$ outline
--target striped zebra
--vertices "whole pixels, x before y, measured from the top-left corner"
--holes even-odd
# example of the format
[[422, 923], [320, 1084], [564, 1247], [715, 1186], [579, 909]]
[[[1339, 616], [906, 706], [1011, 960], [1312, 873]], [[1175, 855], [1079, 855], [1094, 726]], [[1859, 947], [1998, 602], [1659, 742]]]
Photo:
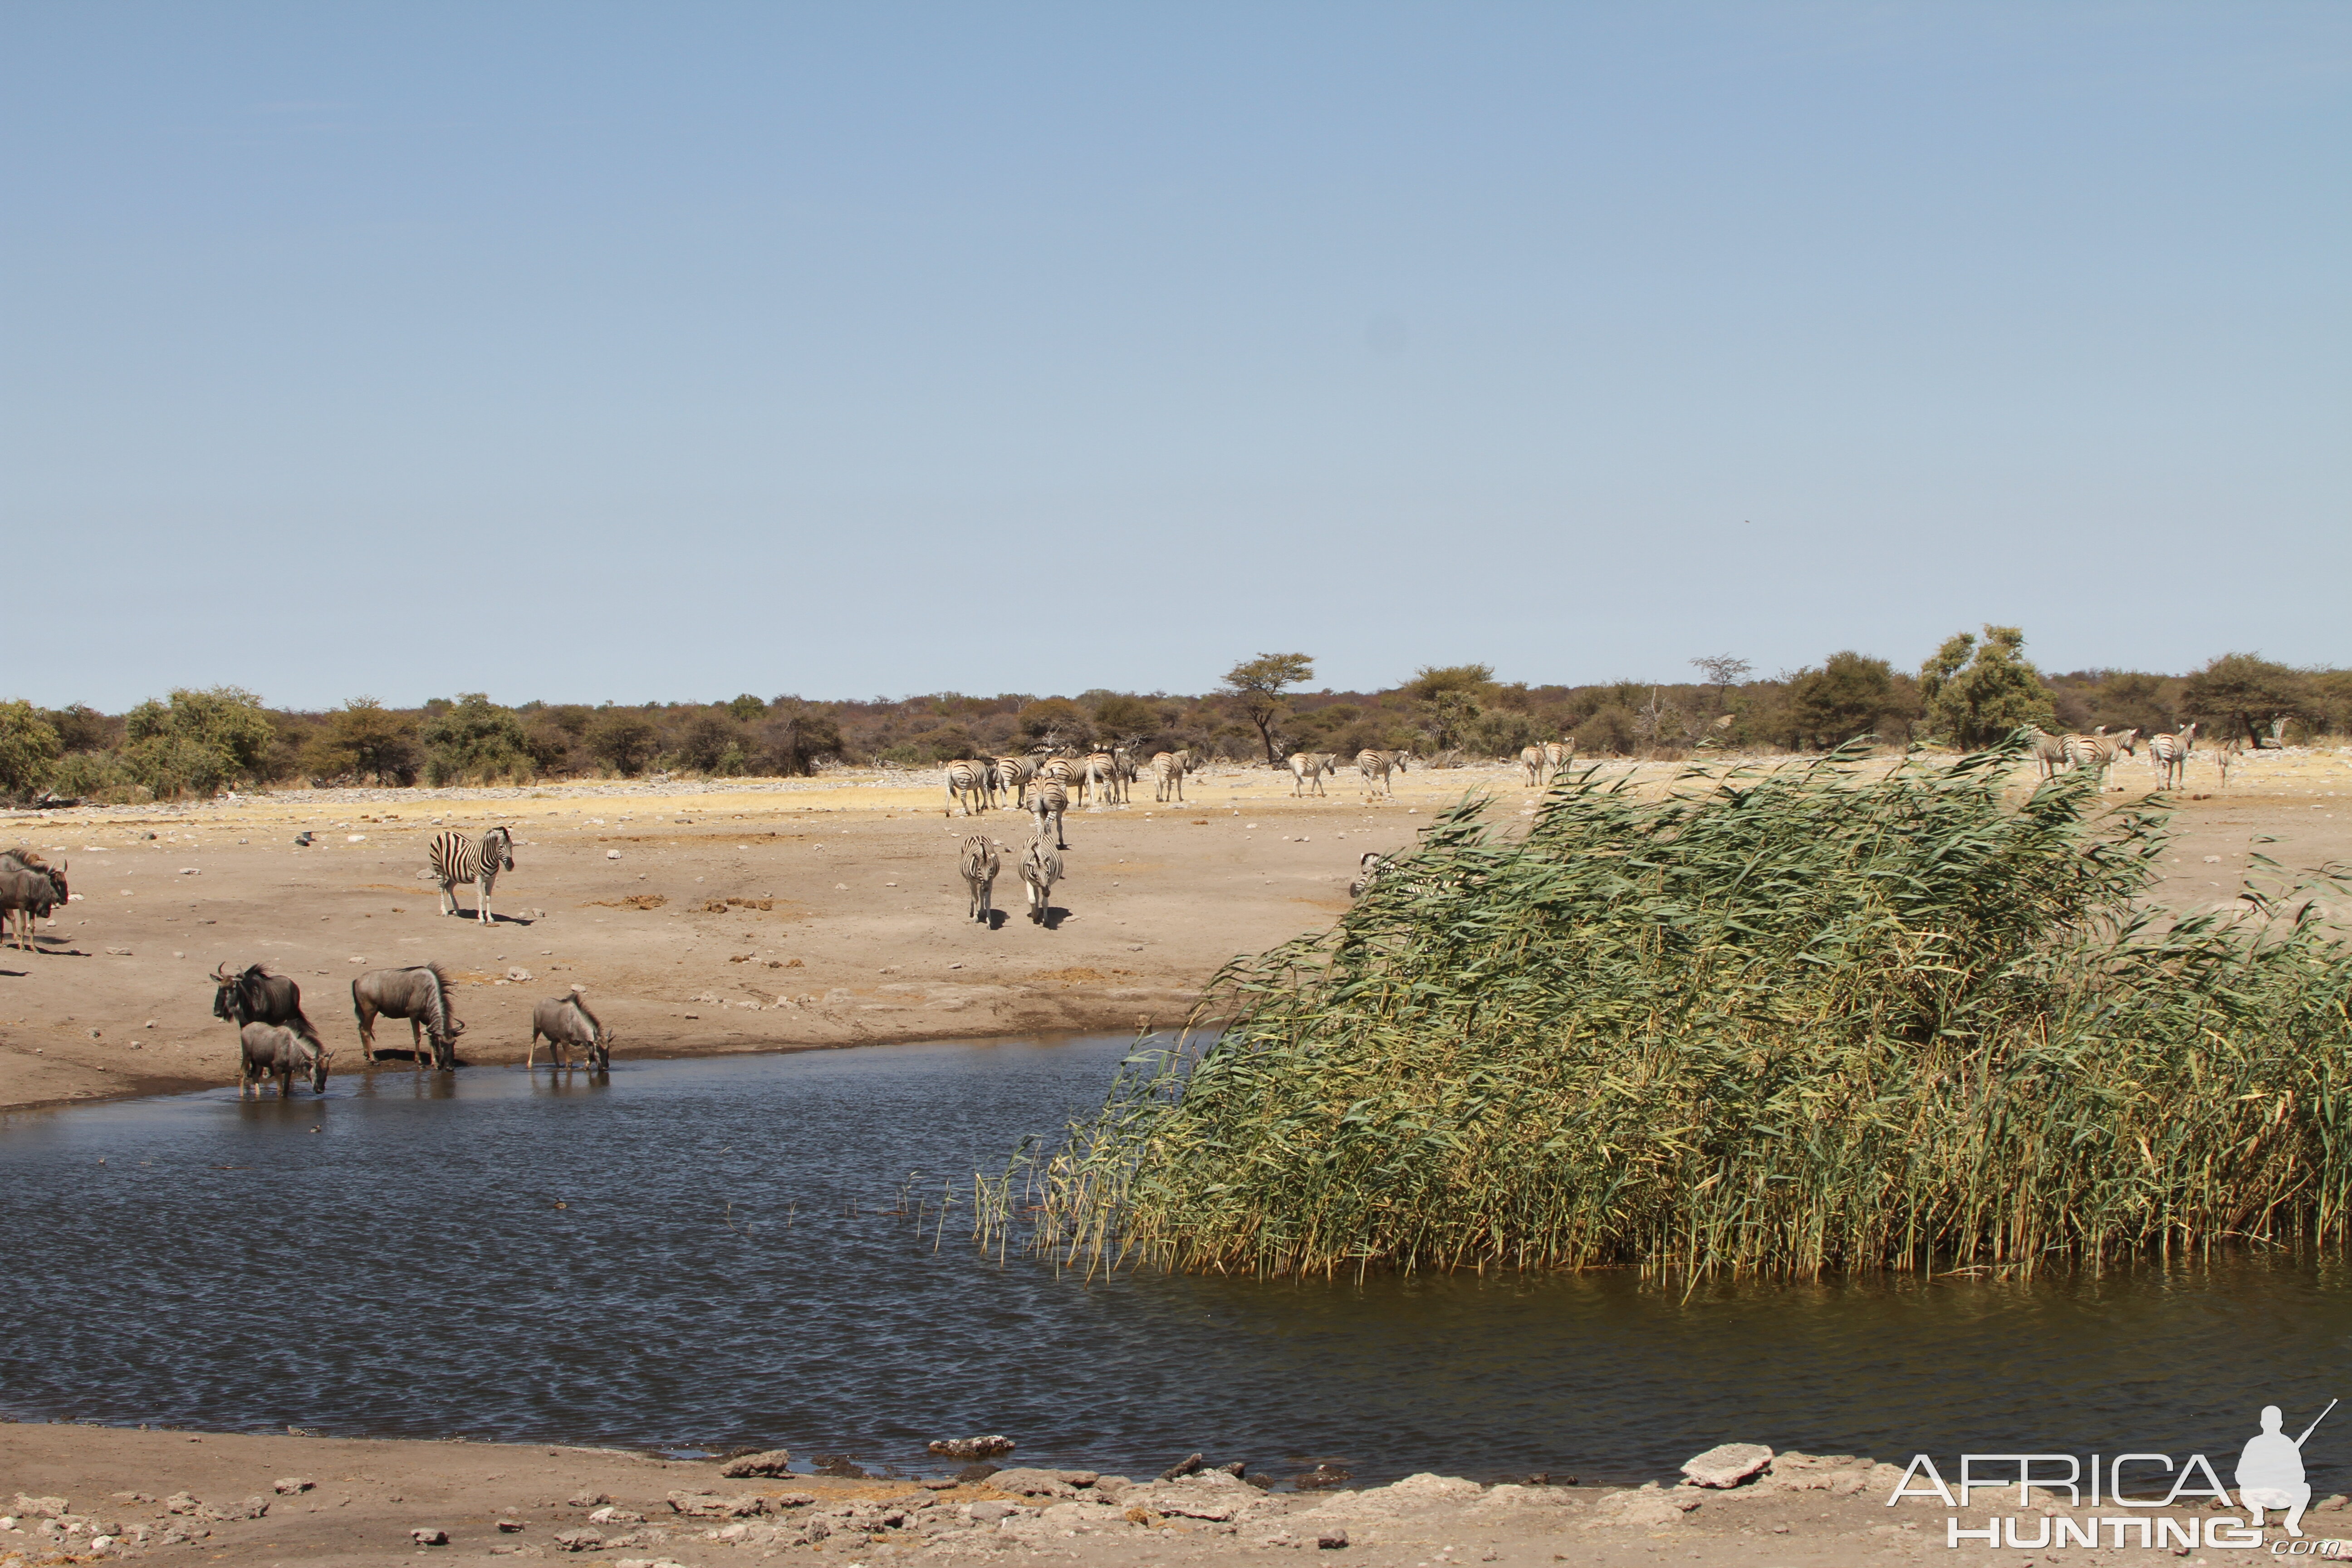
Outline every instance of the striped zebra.
[[1324, 769], [1320, 758], [1314, 754], [1303, 752], [1293, 752], [1287, 759], [1288, 765], [1294, 775], [1294, 798], [1302, 795], [1307, 785], [1311, 784], [1315, 795], [1326, 795], [1322, 782]]
[[1157, 752], [1150, 762], [1155, 779], [1155, 801], [1164, 803], [1169, 800], [1172, 792], [1173, 799], [1180, 803], [1183, 801], [1182, 779], [1191, 769], [1191, 754], [1188, 751]]
[[1090, 794], [1094, 795], [1096, 804], [1118, 804], [1122, 800], [1116, 758], [1107, 751], [1088, 754], [1080, 761], [1075, 781], [1080, 805], [1085, 805]]
[[2070, 767], [2092, 769], [2102, 786], [2107, 772], [2118, 754], [2137, 755], [2137, 727], [2115, 733], [2097, 732], [2087, 735], [2069, 735], [2064, 741], [2066, 759]]
[[1024, 756], [1005, 755], [994, 759], [998, 790], [1014, 795], [1014, 809], [1025, 810], [1027, 789], [1037, 773], [1034, 760]]
[[1525, 774], [1524, 784], [1528, 787], [1542, 787], [1548, 769], [1545, 747], [1538, 744], [1530, 744], [1520, 751], [1518, 759]]
[[[1357, 764], [1368, 795], [1393, 795], [1390, 777], [1391, 770], [1399, 773], [1407, 771], [1407, 762], [1412, 753], [1408, 751], [1381, 751], [1364, 750], [1358, 754]], [[1376, 792], [1373, 786], [1376, 779], [1379, 786]]]
[[2029, 732], [2032, 744], [2032, 754], [2044, 782], [2053, 778], [2062, 768], [2070, 764], [2067, 748], [2070, 738], [2052, 735], [2035, 727], [2029, 727]]
[[461, 914], [453, 889], [460, 884], [478, 884], [477, 917], [481, 923], [495, 923], [489, 905], [495, 876], [514, 867], [510, 831], [502, 826], [486, 829], [478, 843], [457, 830], [445, 831], [432, 838], [429, 848], [431, 867], [439, 887], [443, 914]]
[[1349, 890], [1350, 900], [1360, 900], [1364, 893], [1370, 889], [1388, 863], [1386, 858], [1378, 852], [1364, 852], [1360, 857], [1360, 871], [1349, 886]]
[[1030, 804], [1030, 811], [1037, 820], [1037, 834], [1042, 838], [1049, 816], [1052, 820], [1056, 848], [1065, 848], [1063, 821], [1068, 804], [1068, 795], [1065, 785], [1056, 780], [1044, 779], [1036, 784]]
[[1020, 870], [1028, 901], [1028, 912], [1033, 922], [1043, 924], [1048, 920], [1053, 887], [1063, 876], [1064, 868], [1059, 855], [1047, 847], [1042, 834], [1031, 839], [1022, 861]]
[[961, 874], [967, 884], [970, 898], [968, 917], [992, 927], [992, 884], [1001, 868], [999, 851], [1002, 847], [982, 833], [966, 837], [961, 845], [959, 862]]
[[947, 763], [944, 771], [946, 795], [942, 816], [952, 816], [957, 805], [961, 805], [967, 816], [986, 812], [988, 803], [988, 770], [984, 763], [970, 759], [959, 759]]
[[2159, 732], [2150, 737], [2149, 747], [2151, 765], [2158, 775], [2158, 788], [2175, 788], [2184, 781], [2186, 763], [2192, 748], [2198, 723], [2192, 722], [2178, 732]]
[[1575, 737], [1570, 736], [1563, 742], [1543, 742], [1548, 773], [1555, 779], [1574, 761]]

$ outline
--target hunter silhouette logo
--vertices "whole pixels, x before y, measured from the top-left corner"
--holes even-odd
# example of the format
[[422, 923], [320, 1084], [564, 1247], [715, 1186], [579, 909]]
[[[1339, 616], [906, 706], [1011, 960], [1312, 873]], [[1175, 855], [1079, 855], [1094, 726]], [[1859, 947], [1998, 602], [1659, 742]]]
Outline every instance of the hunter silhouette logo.
[[[2084, 1456], [2024, 1452], [1961, 1454], [1955, 1481], [1946, 1481], [1930, 1455], [1916, 1455], [1885, 1501], [1892, 1508], [1906, 1498], [1933, 1497], [1957, 1511], [1947, 1520], [1947, 1547], [1976, 1542], [2031, 1551], [2072, 1546], [2189, 1551], [2198, 1547], [2250, 1550], [2263, 1545], [2265, 1512], [2278, 1513], [2286, 1539], [2272, 1544], [2273, 1554], [2352, 1556], [2352, 1544], [2334, 1542], [2305, 1542], [2301, 1522], [2313, 1493], [2305, 1470], [2304, 1447], [2339, 1401], [2332, 1399], [2298, 1436], [2287, 1436], [2280, 1406], [2263, 1406], [2257, 1433], [2243, 1443], [2234, 1474], [2235, 1500], [2205, 1454], [2192, 1454], [2178, 1463], [2170, 1455], [2142, 1450]], [[1994, 1514], [1974, 1528], [1963, 1518], [1974, 1492], [2013, 1493], [2016, 1513]], [[2221, 1510], [2242, 1507], [2244, 1522]], [[2064, 1510], [2040, 1508], [2036, 1496]]]
[[2305, 1476], [2301, 1447], [2338, 1401], [2333, 1400], [2300, 1436], [2289, 1440], [2283, 1432], [2283, 1411], [2276, 1405], [2265, 1405], [2261, 1412], [2261, 1432], [2245, 1443], [2235, 1474], [2242, 1504], [2249, 1510], [2251, 1526], [2261, 1527], [2264, 1510], [2285, 1510], [2284, 1526], [2290, 1536], [2301, 1537], [2300, 1521], [2310, 1499], [2311, 1489]]

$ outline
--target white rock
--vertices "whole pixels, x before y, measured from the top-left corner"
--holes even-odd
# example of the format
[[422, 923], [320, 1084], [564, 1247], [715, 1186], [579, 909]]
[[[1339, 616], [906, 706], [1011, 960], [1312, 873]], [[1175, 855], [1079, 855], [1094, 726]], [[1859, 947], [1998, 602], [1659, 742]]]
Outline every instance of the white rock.
[[1680, 1468], [1695, 1486], [1720, 1489], [1734, 1487], [1769, 1469], [1774, 1451], [1763, 1445], [1733, 1443], [1719, 1445], [1687, 1460]]

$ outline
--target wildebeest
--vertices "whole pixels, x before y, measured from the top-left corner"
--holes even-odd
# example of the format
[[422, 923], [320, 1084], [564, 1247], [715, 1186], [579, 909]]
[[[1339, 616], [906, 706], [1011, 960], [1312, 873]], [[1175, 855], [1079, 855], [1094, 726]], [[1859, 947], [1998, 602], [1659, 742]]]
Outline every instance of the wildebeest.
[[992, 926], [992, 885], [1001, 867], [999, 851], [1005, 847], [994, 843], [986, 835], [971, 835], [963, 841], [960, 854], [960, 871], [967, 884], [970, 896], [968, 917]]
[[454, 1017], [447, 992], [447, 978], [437, 963], [415, 967], [372, 971], [355, 978], [351, 988], [364, 1058], [372, 1065], [374, 1059], [373, 1020], [379, 1016], [410, 1020], [412, 1026], [412, 1054], [420, 1069], [425, 1059], [424, 1043], [429, 1039], [434, 1065], [441, 1070], [455, 1070], [454, 1042], [466, 1026]]
[[266, 1079], [277, 1078], [281, 1099], [289, 1094], [291, 1079], [298, 1071], [308, 1076], [314, 1092], [324, 1094], [331, 1056], [323, 1046], [285, 1026], [253, 1021], [243, 1026], [240, 1031], [239, 1099], [243, 1099], [249, 1086], [257, 1100]]
[[542, 1036], [550, 1042], [552, 1063], [559, 1068], [570, 1068], [569, 1047], [582, 1047], [592, 1071], [609, 1071], [609, 1037], [602, 1024], [589, 1009], [577, 987], [565, 996], [541, 1000], [534, 1007], [530, 1046], [527, 1058], [527, 1070], [535, 1065], [536, 1047]]
[[257, 963], [233, 975], [221, 964], [212, 976], [216, 985], [215, 1016], [242, 1027], [255, 1023], [289, 1026], [312, 1043], [324, 1047], [314, 1026], [302, 1011], [299, 985], [291, 978], [273, 972]]
[[21, 864], [0, 868], [0, 940], [5, 940], [9, 916], [15, 917], [16, 946], [35, 953], [39, 951], [33, 939], [36, 921], [50, 916], [55, 909], [68, 898], [64, 879], [60, 870], [49, 868], [26, 868]]

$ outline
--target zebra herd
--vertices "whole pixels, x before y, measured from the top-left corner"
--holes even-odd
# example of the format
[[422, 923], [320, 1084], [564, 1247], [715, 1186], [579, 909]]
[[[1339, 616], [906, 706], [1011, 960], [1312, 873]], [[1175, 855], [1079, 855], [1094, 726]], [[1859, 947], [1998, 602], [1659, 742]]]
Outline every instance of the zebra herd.
[[[1369, 750], [1359, 752], [1355, 763], [1368, 795], [1393, 795], [1390, 773], [1405, 772], [1413, 753], [1408, 750], [1378, 751]], [[1321, 781], [1325, 774], [1337, 775], [1340, 763], [1337, 753], [1311, 753], [1301, 752], [1293, 753], [1286, 760], [1294, 778], [1294, 797], [1300, 797], [1311, 786], [1314, 795], [1326, 795]]]
[[[1126, 748], [1076, 756], [1055, 756], [1044, 759], [1015, 755], [953, 760], [946, 763], [944, 816], [952, 816], [960, 805], [968, 816], [1000, 808], [999, 796], [1012, 795], [1014, 809], [1040, 812], [1030, 795], [1053, 795], [1052, 814], [1060, 837], [1059, 819], [1074, 797], [1078, 805], [1087, 805], [1090, 795], [1100, 805], [1125, 805], [1141, 770]], [[1158, 752], [1150, 761], [1157, 802], [1182, 801], [1182, 779], [1201, 765], [1189, 750]]]
[[[2029, 731], [2035, 760], [2044, 781], [2063, 771], [2089, 769], [2101, 784], [2118, 755], [2137, 755], [2140, 731], [2136, 728], [2110, 733], [2103, 726], [2092, 732], [2053, 735], [2035, 728]], [[2192, 722], [2175, 732], [2158, 732], [2147, 740], [2150, 763], [2158, 776], [2159, 788], [2174, 788], [2183, 781], [2187, 761], [2193, 748], [2198, 724]]]
[[1530, 744], [1521, 751], [1518, 760], [1526, 776], [1525, 783], [1528, 787], [1544, 787], [1561, 774], [1573, 761], [1575, 742], [1572, 735], [1564, 742], [1551, 742]]
[[[968, 917], [985, 925], [992, 925], [992, 887], [1002, 867], [1001, 857], [1011, 849], [982, 833], [967, 837], [960, 847], [959, 866], [969, 892]], [[1062, 860], [1055, 848], [1045, 844], [1042, 832], [1033, 837], [1018, 865], [1027, 900], [1027, 913], [1034, 923], [1044, 924], [1048, 918], [1053, 888], [1065, 873]]]

